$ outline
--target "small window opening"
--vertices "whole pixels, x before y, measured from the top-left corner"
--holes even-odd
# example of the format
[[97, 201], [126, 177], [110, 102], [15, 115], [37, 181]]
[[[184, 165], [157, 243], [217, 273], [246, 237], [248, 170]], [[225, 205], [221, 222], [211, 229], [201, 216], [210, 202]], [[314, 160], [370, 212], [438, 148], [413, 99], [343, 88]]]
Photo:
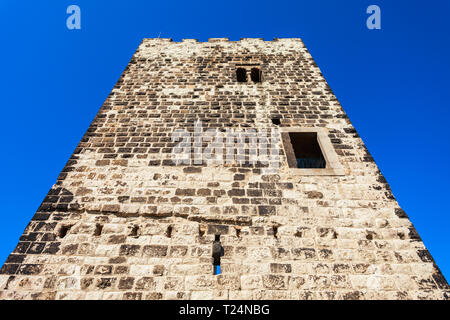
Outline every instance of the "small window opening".
[[237, 68], [236, 73], [238, 83], [239, 82], [247, 82], [247, 73], [245, 68]]
[[103, 225], [99, 224], [96, 224], [96, 228], [94, 234], [96, 236], [100, 236], [102, 232], [103, 228]]
[[224, 254], [224, 249], [221, 244], [220, 241], [220, 235], [215, 235], [215, 239], [213, 243], [212, 258], [213, 256], [213, 275], [217, 275], [221, 274], [221, 258]]
[[241, 228], [239, 227], [235, 227], [236, 235], [239, 239], [240, 238], [241, 232]]
[[166, 230], [166, 234], [165, 232], [166, 237], [171, 238], [173, 229], [172, 225], [169, 225]]
[[292, 145], [295, 156], [297, 168], [326, 168], [326, 162], [323, 155], [318, 141], [316, 132], [290, 132], [289, 135], [290, 141]]
[[278, 226], [273, 225], [275, 226], [272, 227], [273, 231], [273, 234], [274, 238], [278, 239]]
[[58, 237], [60, 238], [64, 238], [70, 230], [72, 226], [73, 225], [64, 225], [62, 226], [61, 226], [58, 232]]
[[271, 120], [273, 124], [279, 126], [281, 123], [280, 118], [272, 118]]
[[252, 68], [251, 71], [251, 80], [254, 82], [261, 82], [261, 72], [259, 68]]

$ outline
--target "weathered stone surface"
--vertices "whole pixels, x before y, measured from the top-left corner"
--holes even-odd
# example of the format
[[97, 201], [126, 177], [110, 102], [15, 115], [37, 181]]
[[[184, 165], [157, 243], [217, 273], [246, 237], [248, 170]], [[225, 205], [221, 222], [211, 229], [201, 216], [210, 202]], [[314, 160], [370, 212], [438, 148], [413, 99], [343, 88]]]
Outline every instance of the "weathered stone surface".
[[[449, 287], [404, 211], [399, 206], [365, 146], [300, 39], [219, 41], [200, 43], [191, 39], [177, 43], [164, 39], [144, 39], [125, 70], [23, 234], [17, 246], [0, 270], [0, 299], [369, 299], [449, 299]], [[200, 119], [204, 129], [250, 128], [269, 131], [291, 127], [323, 129], [343, 169], [344, 175], [303, 175], [289, 168], [285, 151], [281, 153], [281, 165], [277, 172], [266, 172], [261, 164], [233, 162], [225, 165], [212, 165], [205, 162], [176, 164], [171, 161], [171, 152], [178, 143], [172, 140], [172, 133], [179, 128], [194, 132], [194, 123]], [[258, 67], [262, 72], [262, 83], [238, 83], [236, 77], [237, 66], [247, 68]], [[212, 243], [219, 237], [224, 251], [220, 259], [221, 275], [213, 275]], [[191, 151], [197, 157], [202, 143], [195, 142]], [[244, 152], [249, 156], [251, 148], [247, 145]]]

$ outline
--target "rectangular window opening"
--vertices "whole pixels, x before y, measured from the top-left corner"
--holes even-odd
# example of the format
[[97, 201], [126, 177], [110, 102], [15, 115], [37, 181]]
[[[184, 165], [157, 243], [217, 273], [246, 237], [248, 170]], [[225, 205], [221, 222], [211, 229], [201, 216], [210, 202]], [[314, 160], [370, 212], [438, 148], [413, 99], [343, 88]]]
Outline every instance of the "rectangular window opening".
[[247, 82], [247, 72], [245, 68], [237, 68], [236, 73], [236, 77], [238, 82]]
[[291, 160], [290, 166], [298, 168], [326, 168], [326, 162], [321, 149], [318, 141], [316, 132], [289, 132], [289, 139], [292, 146], [295, 158], [295, 162]]
[[328, 129], [320, 127], [280, 127], [281, 136], [288, 167], [289, 167], [292, 174], [304, 176], [344, 176], [346, 172], [345, 168], [340, 164], [339, 158], [331, 141]]
[[281, 123], [280, 118], [272, 118], [271, 120], [274, 125], [279, 126]]
[[236, 66], [236, 81], [242, 83], [258, 83], [262, 82], [262, 72], [261, 67], [257, 64], [241, 64]]
[[262, 78], [261, 72], [259, 68], [252, 68], [251, 71], [251, 80], [254, 82], [261, 82], [261, 78]]

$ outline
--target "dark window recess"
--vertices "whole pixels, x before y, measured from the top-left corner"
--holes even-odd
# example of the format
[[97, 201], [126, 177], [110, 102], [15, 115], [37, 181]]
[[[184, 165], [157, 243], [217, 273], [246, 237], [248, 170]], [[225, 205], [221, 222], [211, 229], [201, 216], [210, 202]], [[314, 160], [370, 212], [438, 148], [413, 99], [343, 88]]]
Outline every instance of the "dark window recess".
[[237, 68], [236, 73], [237, 81], [240, 82], [247, 82], [247, 72], [245, 68]]
[[273, 124], [278, 126], [279, 125], [281, 124], [280, 119], [281, 118], [272, 118], [271, 120]]
[[61, 227], [58, 232], [58, 237], [60, 238], [64, 238], [70, 230], [72, 226], [73, 225], [65, 225], [61, 226]]
[[261, 78], [262, 78], [261, 72], [259, 68], [252, 68], [251, 71], [251, 80], [254, 82], [261, 82]]
[[326, 163], [318, 142], [317, 133], [313, 132], [291, 132], [283, 134], [283, 140], [288, 161], [289, 167], [298, 168], [326, 168]]
[[212, 256], [213, 258], [213, 264], [214, 270], [212, 274], [217, 275], [221, 273], [221, 266], [220, 262], [221, 258], [224, 254], [224, 249], [221, 244], [220, 241], [220, 235], [216, 235], [213, 244]]
[[166, 237], [171, 238], [172, 234], [173, 228], [170, 224], [167, 228], [165, 233]]
[[273, 236], [277, 239], [278, 239], [278, 226], [273, 226], [272, 228], [273, 232]]
[[103, 225], [99, 224], [96, 224], [96, 228], [94, 234], [96, 236], [100, 236], [102, 232], [103, 228]]

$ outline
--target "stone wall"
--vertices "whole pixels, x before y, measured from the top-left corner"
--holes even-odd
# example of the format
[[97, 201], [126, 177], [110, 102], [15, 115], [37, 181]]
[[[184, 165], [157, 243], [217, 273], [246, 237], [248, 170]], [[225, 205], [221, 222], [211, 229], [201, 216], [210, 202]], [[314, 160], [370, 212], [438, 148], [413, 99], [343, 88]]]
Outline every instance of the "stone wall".
[[[201, 44], [195, 40], [144, 39], [68, 162], [20, 239], [19, 243], [0, 271], [0, 299], [447, 299], [450, 292], [448, 285], [405, 213], [398, 205], [387, 183], [300, 38], [271, 40], [243, 39], [237, 42], [214, 38]], [[175, 129], [185, 128], [192, 132], [195, 121], [200, 120], [204, 128], [250, 128], [274, 130], [273, 117], [280, 118], [280, 127], [325, 128], [345, 175], [301, 175], [288, 168], [285, 156], [281, 151], [282, 165], [276, 173], [267, 173], [262, 166], [248, 164], [211, 165], [197, 164], [176, 165], [171, 161], [172, 133]], [[258, 64], [264, 77], [262, 83], [237, 83], [235, 71], [238, 64]], [[218, 234], [225, 253], [221, 260], [221, 275], [213, 275], [212, 244]]]

